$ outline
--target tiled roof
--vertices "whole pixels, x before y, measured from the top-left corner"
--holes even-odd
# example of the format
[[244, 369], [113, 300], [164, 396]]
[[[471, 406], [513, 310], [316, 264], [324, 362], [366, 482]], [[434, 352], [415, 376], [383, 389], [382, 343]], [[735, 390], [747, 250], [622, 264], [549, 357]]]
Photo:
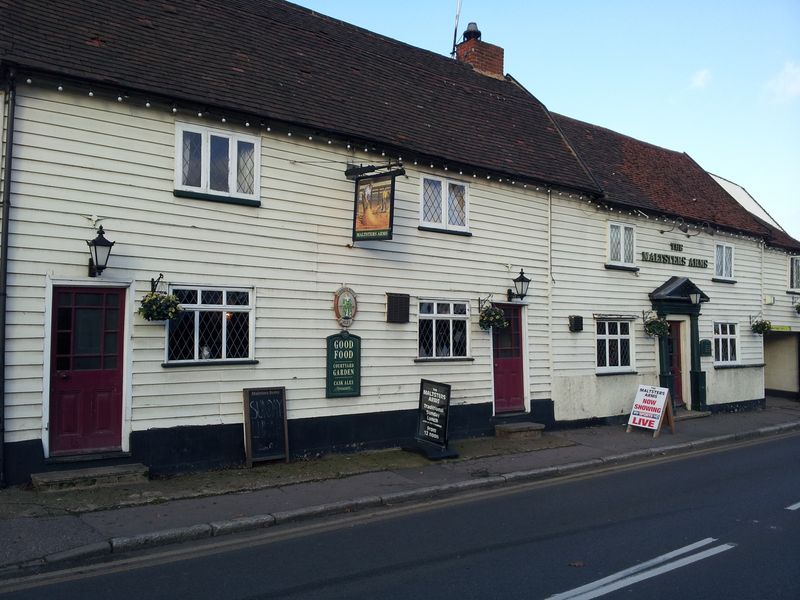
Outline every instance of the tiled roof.
[[704, 222], [721, 227], [768, 237], [770, 232], [763, 224], [737, 202], [703, 169], [687, 154], [673, 151], [632, 138], [604, 128], [560, 115], [551, 114], [564, 134], [605, 192], [605, 199], [610, 202], [642, 210], [683, 217], [687, 221]]
[[0, 60], [25, 67], [189, 101], [318, 129], [475, 167], [599, 194], [598, 189], [557, 130], [544, 106], [513, 81], [477, 74], [470, 66], [278, 0], [0, 0]]

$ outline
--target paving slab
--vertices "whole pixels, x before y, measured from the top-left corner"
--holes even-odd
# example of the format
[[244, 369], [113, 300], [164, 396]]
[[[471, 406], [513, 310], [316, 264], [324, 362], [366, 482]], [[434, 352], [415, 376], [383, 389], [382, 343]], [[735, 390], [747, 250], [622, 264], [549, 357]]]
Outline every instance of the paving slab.
[[39, 558], [57, 552], [61, 552], [83, 545], [103, 541], [106, 537], [76, 516], [63, 516], [59, 517], [11, 519], [0, 521], [0, 565], [7, 565]]

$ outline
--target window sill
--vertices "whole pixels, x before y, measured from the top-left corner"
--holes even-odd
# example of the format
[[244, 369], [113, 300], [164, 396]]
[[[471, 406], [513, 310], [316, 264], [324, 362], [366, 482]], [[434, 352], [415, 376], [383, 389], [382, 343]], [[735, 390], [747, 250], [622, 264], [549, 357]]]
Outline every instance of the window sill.
[[614, 264], [607, 263], [603, 266], [609, 270], [615, 270], [633, 272], [637, 272], [641, 269], [638, 267], [630, 265]]
[[418, 225], [418, 230], [445, 234], [462, 236], [469, 237], [473, 235], [471, 232], [467, 231], [451, 230], [433, 227]]
[[736, 280], [732, 279], [727, 279], [723, 278], [713, 277], [712, 282], [727, 284], [736, 284], [737, 282]]
[[757, 364], [714, 364], [714, 369], [717, 370], [737, 369], [756, 368], [763, 368], [765, 365], [765, 363], [759, 363]]
[[262, 203], [258, 200], [249, 199], [195, 192], [175, 189], [173, 192], [173, 196], [210, 201], [221, 203], [232, 204], [245, 206], [260, 207]]
[[601, 377], [627, 375], [637, 375], [639, 371], [613, 371], [609, 372], [603, 371], [599, 371], [594, 374], [598, 377]]
[[800, 289], [790, 289], [786, 291], [786, 294], [796, 295], [800, 295]]
[[418, 358], [414, 359], [414, 363], [430, 363], [453, 362], [473, 362], [475, 359], [472, 357], [448, 357], [446, 358]]
[[254, 359], [238, 359], [236, 360], [204, 360], [180, 362], [165, 362], [161, 364], [162, 368], [200, 367], [217, 367], [241, 365], [254, 365], [259, 363], [259, 361]]

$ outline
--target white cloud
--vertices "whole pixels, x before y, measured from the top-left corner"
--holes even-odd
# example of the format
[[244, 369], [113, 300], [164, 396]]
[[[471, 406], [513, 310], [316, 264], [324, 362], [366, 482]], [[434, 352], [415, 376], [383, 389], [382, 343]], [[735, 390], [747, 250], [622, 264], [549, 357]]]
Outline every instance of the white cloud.
[[707, 87], [711, 79], [711, 71], [706, 68], [697, 71], [692, 75], [691, 80], [691, 87], [701, 89]]
[[784, 65], [783, 69], [773, 78], [767, 82], [766, 88], [772, 99], [778, 102], [789, 102], [800, 97], [800, 65], [788, 60]]

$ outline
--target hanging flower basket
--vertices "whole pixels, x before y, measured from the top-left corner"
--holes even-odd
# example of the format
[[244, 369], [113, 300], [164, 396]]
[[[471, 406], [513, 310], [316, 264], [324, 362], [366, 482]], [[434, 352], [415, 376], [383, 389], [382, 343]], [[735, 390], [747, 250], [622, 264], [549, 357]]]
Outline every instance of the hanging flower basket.
[[666, 319], [657, 317], [651, 317], [644, 322], [644, 329], [646, 334], [652, 337], [666, 337], [669, 333], [669, 324]]
[[796, 304], [795, 303], [794, 307], [798, 315], [799, 313], [800, 315], [800, 302]]
[[770, 320], [760, 319], [755, 319], [751, 324], [751, 328], [754, 334], [763, 335], [771, 331], [772, 327]]
[[149, 292], [143, 297], [140, 307], [137, 312], [147, 321], [154, 321], [171, 320], [178, 316], [183, 310], [178, 299], [175, 295], [161, 292]]
[[507, 327], [509, 323], [505, 319], [504, 311], [494, 306], [489, 306], [480, 311], [479, 320], [479, 326], [484, 330], [488, 330], [494, 327], [501, 329]]

